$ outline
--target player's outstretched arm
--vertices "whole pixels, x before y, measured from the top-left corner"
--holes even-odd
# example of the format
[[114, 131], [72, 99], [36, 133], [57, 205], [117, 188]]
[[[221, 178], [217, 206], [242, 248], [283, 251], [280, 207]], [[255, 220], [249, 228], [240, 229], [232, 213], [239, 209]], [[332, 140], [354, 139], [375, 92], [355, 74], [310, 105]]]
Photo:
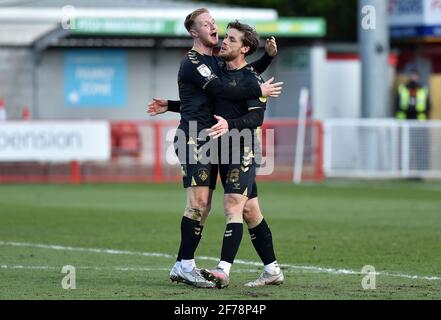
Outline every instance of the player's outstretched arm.
[[274, 79], [274, 77], [273, 77], [268, 80], [262, 84], [260, 86], [262, 92], [262, 96], [265, 97], [277, 97], [281, 94], [284, 82], [279, 82], [273, 83]]
[[281, 94], [283, 82], [273, 83], [275, 77], [273, 77], [267, 81], [259, 86], [258, 84], [254, 84], [249, 86], [241, 86], [231, 87], [224, 83], [218, 78], [215, 80], [209, 82], [204, 88], [212, 95], [216, 97], [226, 98], [232, 100], [244, 100], [255, 99], [261, 97], [277, 97]]
[[[168, 111], [180, 113], [180, 100], [167, 100], [155, 98], [149, 103], [147, 111], [150, 115], [150, 116], [154, 116]], [[281, 94], [283, 82], [273, 83], [274, 77], [260, 85], [260, 92], [262, 92], [262, 96], [267, 97], [277, 97]], [[249, 88], [244, 86], [243, 88]], [[233, 89], [234, 92], [234, 86]]]
[[151, 116], [155, 116], [159, 114], [164, 113], [168, 111], [168, 101], [163, 99], [155, 98], [153, 98], [149, 103], [147, 107], [147, 113]]
[[277, 54], [278, 53], [276, 40], [274, 36], [270, 36], [272, 37], [266, 39], [265, 46], [265, 50], [267, 54], [271, 57], [275, 57]]
[[265, 46], [265, 52], [263, 56], [259, 59], [250, 63], [251, 66], [255, 69], [257, 73], [262, 74], [268, 67], [271, 63], [273, 59], [277, 54], [277, 44], [275, 39], [272, 35], [271, 37], [266, 39]]
[[277, 97], [281, 91], [281, 83], [272, 83], [273, 78], [261, 85], [257, 83], [246, 86], [231, 86], [226, 82], [224, 83], [207, 65], [195, 60], [192, 61], [188, 60], [182, 66], [180, 72], [181, 81], [191, 83], [207, 91], [211, 95], [215, 97], [225, 98], [231, 100], [243, 100], [256, 99], [263, 96]]
[[153, 98], [150, 102], [147, 107], [147, 113], [151, 116], [156, 116], [156, 115], [164, 113], [168, 111], [176, 112], [180, 112], [180, 101], [168, 100], [157, 98]]
[[246, 114], [239, 118], [233, 119], [224, 119], [223, 117], [215, 115], [214, 116], [218, 123], [212, 126], [208, 131], [210, 136], [215, 139], [223, 135], [232, 129], [236, 129], [241, 130], [245, 128], [253, 129], [262, 125], [264, 118], [264, 108], [257, 108], [250, 111]]

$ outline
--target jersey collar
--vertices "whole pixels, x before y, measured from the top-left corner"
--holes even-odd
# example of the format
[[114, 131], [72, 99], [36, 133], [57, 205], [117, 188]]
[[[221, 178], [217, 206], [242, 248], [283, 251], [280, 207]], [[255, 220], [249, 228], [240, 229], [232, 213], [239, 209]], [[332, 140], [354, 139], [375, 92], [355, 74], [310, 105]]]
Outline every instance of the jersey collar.
[[246, 61], [245, 63], [238, 67], [234, 69], [228, 69], [226, 66], [225, 64], [225, 68], [229, 71], [236, 71], [240, 70], [248, 65], [248, 64]]

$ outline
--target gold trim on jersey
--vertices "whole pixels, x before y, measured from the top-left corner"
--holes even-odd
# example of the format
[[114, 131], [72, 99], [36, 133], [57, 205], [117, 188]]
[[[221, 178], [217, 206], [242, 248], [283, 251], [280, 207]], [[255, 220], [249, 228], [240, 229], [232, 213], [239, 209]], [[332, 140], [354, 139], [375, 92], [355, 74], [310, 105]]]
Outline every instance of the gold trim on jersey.
[[247, 62], [244, 62], [244, 64], [235, 69], [238, 70], [239, 70], [247, 66], [249, 64]]
[[[198, 64], [199, 62], [198, 58], [195, 52], [191, 51], [190, 50], [187, 54], [188, 57], [193, 64]], [[194, 51], [198, 52], [195, 50], [194, 50]]]
[[205, 55], [197, 49], [198, 48], [192, 47], [190, 51], [188, 52], [194, 51], [201, 55]]

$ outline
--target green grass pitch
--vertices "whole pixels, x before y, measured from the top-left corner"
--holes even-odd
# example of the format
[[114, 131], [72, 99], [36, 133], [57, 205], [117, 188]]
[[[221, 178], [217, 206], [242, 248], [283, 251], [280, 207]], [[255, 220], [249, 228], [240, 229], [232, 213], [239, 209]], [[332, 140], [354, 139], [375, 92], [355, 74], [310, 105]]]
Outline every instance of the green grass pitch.
[[[149, 185], [140, 184], [32, 185], [0, 185], [0, 299], [251, 299], [441, 299], [441, 183], [412, 181], [337, 181], [295, 186], [288, 183], [261, 183], [258, 188], [262, 210], [272, 230], [277, 257], [284, 270], [286, 280], [283, 285], [251, 289], [243, 286], [245, 282], [255, 279], [262, 270], [258, 257], [253, 248], [246, 228], [238, 256], [239, 261], [232, 268], [230, 287], [224, 289], [199, 289], [183, 284], [172, 284], [168, 278], [168, 271], [173, 264], [180, 237], [180, 222], [185, 201], [185, 193], [179, 184]], [[213, 267], [219, 255], [224, 226], [222, 207], [222, 190], [219, 186], [214, 196], [214, 205], [204, 231], [202, 240], [196, 254], [198, 267]], [[377, 273], [375, 290], [364, 290], [361, 285], [364, 274], [359, 273], [364, 265], [373, 265]], [[74, 265], [76, 273], [76, 290], [66, 290], [61, 287], [63, 265]]]

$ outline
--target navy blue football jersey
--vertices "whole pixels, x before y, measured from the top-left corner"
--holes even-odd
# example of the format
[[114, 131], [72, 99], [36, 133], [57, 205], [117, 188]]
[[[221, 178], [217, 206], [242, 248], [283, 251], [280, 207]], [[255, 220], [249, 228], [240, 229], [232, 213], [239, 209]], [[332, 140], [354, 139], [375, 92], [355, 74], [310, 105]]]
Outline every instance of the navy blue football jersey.
[[[246, 114], [250, 111], [257, 108], [266, 109], [266, 102], [267, 98], [263, 97], [251, 99], [237, 100], [232, 100], [227, 97], [214, 98], [214, 113], [226, 119], [234, 119], [239, 118]], [[247, 65], [239, 69], [233, 70], [229, 70], [224, 67], [221, 69], [219, 73], [223, 81], [228, 84], [229, 87], [261, 85], [264, 81], [252, 66]]]
[[179, 128], [188, 134], [190, 121], [197, 121], [197, 133], [204, 129], [210, 128], [216, 122], [213, 116], [214, 110], [214, 103], [213, 99], [216, 97], [227, 97], [231, 100], [257, 99], [261, 93], [259, 82], [250, 83], [245, 86], [239, 86], [231, 87], [224, 81], [219, 78], [219, 73], [224, 62], [217, 57], [201, 54], [192, 48], [186, 55], [181, 64], [178, 75], [178, 82], [180, 101], [180, 106], [181, 120]]

